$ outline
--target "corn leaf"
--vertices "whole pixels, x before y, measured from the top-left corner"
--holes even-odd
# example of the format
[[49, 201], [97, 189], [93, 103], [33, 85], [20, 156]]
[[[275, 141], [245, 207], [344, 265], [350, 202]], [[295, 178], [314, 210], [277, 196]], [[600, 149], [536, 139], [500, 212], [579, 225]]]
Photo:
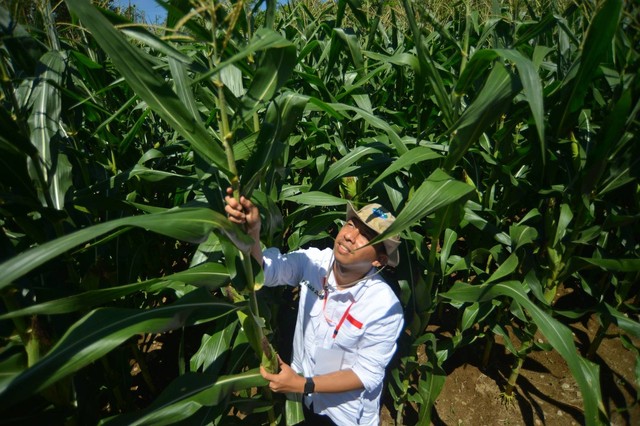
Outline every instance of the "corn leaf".
[[68, 162], [64, 163], [65, 157], [59, 158], [58, 151], [63, 134], [60, 122], [62, 103], [62, 98], [58, 88], [62, 86], [62, 75], [66, 68], [62, 53], [55, 51], [45, 53], [38, 67], [39, 73], [35, 81], [31, 97], [32, 107], [30, 116], [28, 121], [30, 130], [31, 142], [38, 150], [37, 164], [33, 162], [33, 157], [29, 158], [29, 171], [33, 181], [40, 182], [38, 187], [43, 205], [60, 210], [64, 208], [64, 196], [71, 183]]
[[467, 89], [497, 57], [501, 57], [514, 63], [518, 71], [518, 75], [525, 95], [530, 107], [535, 123], [540, 144], [542, 162], [545, 163], [545, 140], [544, 131], [545, 127], [544, 118], [544, 106], [542, 85], [535, 66], [531, 61], [516, 50], [500, 49], [483, 49], [475, 53], [460, 78], [456, 86], [456, 92], [460, 94], [464, 93]]
[[501, 263], [497, 270], [483, 283], [487, 284], [494, 281], [501, 280], [508, 277], [512, 273], [514, 272], [518, 265], [519, 261], [518, 257], [515, 253], [511, 253], [511, 254], [505, 261]]
[[284, 200], [291, 201], [301, 204], [313, 206], [335, 206], [347, 204], [345, 200], [339, 197], [334, 196], [323, 192], [317, 191], [310, 191], [301, 194], [289, 196], [283, 198]]
[[607, 271], [626, 272], [636, 272], [640, 271], [640, 259], [634, 258], [625, 259], [597, 258], [590, 258], [575, 256], [570, 259], [570, 264], [568, 268], [572, 273], [581, 269], [596, 268], [600, 268]]
[[[270, 48], [264, 52], [259, 66], [247, 91], [243, 99], [243, 108], [246, 110], [245, 115], [251, 114], [264, 102], [272, 99], [278, 89], [284, 85], [291, 75], [296, 61], [296, 52], [294, 46], [289, 42], [278, 34], [263, 29], [255, 34], [255, 38], [260, 38], [264, 37], [270, 39]], [[280, 36], [280, 40], [276, 39]]]
[[626, 332], [631, 336], [637, 339], [640, 339], [640, 323], [630, 318], [609, 304], [607, 302], [600, 306], [605, 308], [604, 309], [612, 320], [618, 327]]
[[146, 291], [152, 293], [165, 288], [171, 283], [178, 282], [200, 287], [205, 287], [211, 290], [218, 288], [229, 282], [229, 273], [223, 265], [212, 263], [205, 263], [183, 271], [160, 278], [156, 278], [126, 285], [96, 290], [92, 290], [80, 293], [67, 297], [41, 303], [0, 315], [0, 320], [30, 315], [48, 315], [68, 313], [82, 310], [86, 310], [98, 305], [126, 296], [138, 291]]
[[215, 376], [221, 364], [213, 373], [209, 367], [228, 351], [231, 346], [232, 338], [238, 325], [238, 320], [235, 320], [228, 324], [225, 322], [222, 328], [212, 335], [203, 334], [202, 338], [202, 342], [199, 349], [190, 359], [190, 368], [193, 373], [200, 369]]
[[114, 308], [101, 308], [93, 311], [71, 326], [62, 338], [45, 357], [9, 382], [2, 383], [0, 390], [0, 407], [6, 408], [41, 390], [72, 373], [100, 358], [131, 337], [141, 333], [158, 333], [205, 321], [209, 321], [236, 311], [238, 306], [215, 299], [205, 290], [190, 293], [173, 304], [145, 310]]
[[390, 175], [404, 169], [407, 169], [413, 165], [421, 163], [421, 162], [435, 159], [441, 159], [442, 156], [428, 147], [424, 146], [418, 146], [404, 153], [397, 159], [374, 180], [371, 184], [372, 186], [384, 179]]
[[575, 125], [574, 121], [583, 107], [585, 97], [589, 90], [591, 81], [595, 77], [600, 65], [606, 58], [611, 50], [613, 36], [618, 29], [623, 4], [622, 0], [605, 0], [599, 7], [597, 12], [588, 28], [578, 61], [579, 65], [576, 75], [569, 75], [570, 81], [563, 82], [564, 93], [561, 99], [562, 101], [553, 113], [553, 129], [558, 137], [562, 137], [570, 126]]
[[455, 180], [438, 168], [427, 179], [415, 192], [413, 196], [403, 208], [392, 225], [382, 234], [371, 241], [372, 244], [383, 239], [396, 235], [414, 225], [421, 219], [435, 211], [463, 198], [473, 191], [473, 187], [464, 183]]
[[[335, 184], [341, 178], [348, 175], [352, 175], [357, 168], [357, 166], [353, 166], [354, 163], [364, 157], [366, 157], [380, 152], [380, 150], [373, 147], [363, 146], [361, 147], [357, 147], [342, 158], [331, 165], [316, 189], [326, 189], [325, 187], [331, 183]], [[311, 186], [315, 189], [315, 185]]]
[[234, 235], [242, 241], [248, 238], [229, 222], [227, 218], [207, 208], [178, 208], [160, 213], [138, 216], [127, 217], [96, 225], [83, 229], [48, 242], [21, 253], [0, 265], [0, 270], [5, 271], [0, 278], [0, 289], [5, 287], [15, 280], [33, 270], [44, 263], [84, 243], [121, 227], [130, 226], [139, 227], [171, 237], [178, 239], [197, 243], [203, 241], [213, 229], [219, 229]]
[[151, 406], [143, 410], [107, 419], [102, 424], [111, 426], [118, 425], [163, 425], [174, 424], [191, 416], [203, 407], [211, 407], [221, 404], [229, 396], [238, 391], [267, 384], [256, 368], [245, 372], [233, 375], [222, 376], [213, 381], [209, 375], [203, 374], [188, 373], [175, 379], [167, 388], [154, 402]]
[[458, 282], [449, 291], [440, 294], [442, 297], [459, 302], [466, 302], [470, 303], [487, 301], [500, 296], [507, 296], [512, 298], [525, 309], [545, 337], [553, 347], [564, 359], [567, 363], [582, 392], [585, 410], [585, 417], [587, 424], [592, 425], [599, 424], [600, 414], [605, 412], [600, 390], [599, 367], [583, 358], [578, 353], [570, 330], [537, 306], [528, 298], [524, 286], [519, 281], [508, 281], [494, 284], [476, 286]]
[[445, 171], [451, 170], [468, 150], [492, 124], [496, 122], [512, 99], [520, 90], [520, 82], [509, 73], [502, 64], [496, 63], [479, 95], [465, 111], [452, 128], [455, 135], [444, 163], [443, 167]]
[[129, 43], [93, 5], [82, 0], [66, 0], [70, 10], [78, 16], [83, 23], [92, 33], [100, 45], [110, 57], [115, 66], [138, 96], [144, 100], [150, 108], [154, 110], [178, 132], [192, 144], [193, 148], [223, 171], [227, 171], [226, 157], [222, 149], [212, 136], [191, 114], [189, 110], [182, 102], [160, 75], [155, 72], [144, 58], [144, 53]]

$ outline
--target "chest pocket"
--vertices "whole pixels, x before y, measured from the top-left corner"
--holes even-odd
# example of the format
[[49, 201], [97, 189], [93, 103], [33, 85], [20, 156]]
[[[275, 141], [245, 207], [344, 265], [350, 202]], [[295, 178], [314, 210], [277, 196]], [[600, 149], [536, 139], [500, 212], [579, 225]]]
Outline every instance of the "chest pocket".
[[339, 346], [347, 352], [355, 352], [364, 333], [364, 325], [356, 319], [349, 313], [342, 324], [335, 338], [335, 344]]
[[357, 361], [358, 353], [358, 347], [361, 343], [364, 332], [363, 326], [359, 328], [351, 322], [347, 320], [345, 320], [334, 340], [334, 347], [338, 347], [344, 351], [343, 361], [340, 369], [347, 369], [353, 367]]

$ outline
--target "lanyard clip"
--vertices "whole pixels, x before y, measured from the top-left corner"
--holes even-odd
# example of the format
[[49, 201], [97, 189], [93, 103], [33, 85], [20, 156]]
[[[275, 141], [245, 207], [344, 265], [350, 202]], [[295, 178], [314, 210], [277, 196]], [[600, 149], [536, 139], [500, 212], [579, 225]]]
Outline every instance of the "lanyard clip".
[[302, 280], [299, 285], [303, 285], [305, 286], [311, 291], [315, 294], [316, 294], [319, 299], [322, 300], [324, 299], [328, 292], [326, 287], [326, 285], [322, 291], [320, 291], [316, 290], [310, 283], [308, 280]]

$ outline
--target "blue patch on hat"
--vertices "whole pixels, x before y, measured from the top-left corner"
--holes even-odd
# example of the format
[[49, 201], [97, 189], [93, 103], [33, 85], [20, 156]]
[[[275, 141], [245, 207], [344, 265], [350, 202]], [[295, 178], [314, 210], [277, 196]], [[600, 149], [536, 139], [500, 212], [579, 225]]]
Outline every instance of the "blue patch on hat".
[[386, 219], [388, 218], [388, 214], [379, 208], [375, 208], [371, 210], [374, 216], [384, 219]]

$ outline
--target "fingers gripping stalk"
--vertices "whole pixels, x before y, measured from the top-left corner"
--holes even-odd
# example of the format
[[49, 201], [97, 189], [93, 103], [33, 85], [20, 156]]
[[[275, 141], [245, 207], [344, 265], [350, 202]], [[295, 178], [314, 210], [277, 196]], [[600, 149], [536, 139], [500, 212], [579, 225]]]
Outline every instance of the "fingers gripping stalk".
[[269, 373], [276, 373], [278, 370], [278, 365], [277, 356], [260, 325], [256, 319], [260, 317], [255, 293], [251, 260], [248, 254], [250, 253], [256, 260], [258, 264], [262, 264], [262, 254], [260, 244], [260, 240], [261, 220], [258, 208], [248, 199], [243, 196], [237, 197], [237, 192], [232, 187], [227, 188], [225, 200], [226, 202], [225, 210], [230, 221], [243, 227], [248, 235], [252, 238], [254, 242], [248, 252], [243, 252], [243, 264], [246, 276], [252, 282], [248, 283], [251, 318], [253, 322], [251, 328], [255, 329], [258, 333], [252, 333], [258, 341], [252, 343], [252, 347], [259, 351], [258, 355], [261, 360], [261, 364]]

